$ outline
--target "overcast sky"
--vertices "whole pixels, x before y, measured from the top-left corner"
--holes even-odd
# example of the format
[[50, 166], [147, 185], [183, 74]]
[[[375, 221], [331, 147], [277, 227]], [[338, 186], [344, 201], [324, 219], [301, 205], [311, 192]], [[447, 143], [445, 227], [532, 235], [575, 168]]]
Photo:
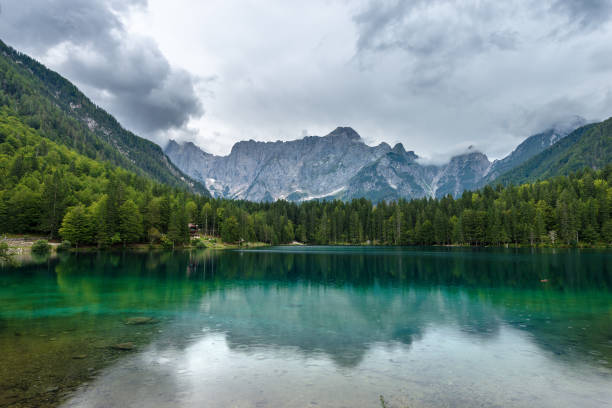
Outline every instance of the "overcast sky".
[[116, 116], [125, 127], [162, 145], [170, 138], [192, 141], [211, 153], [226, 154], [237, 140], [291, 140], [307, 135], [325, 135], [337, 126], [353, 126], [369, 144], [402, 142], [407, 149], [438, 160], [472, 144], [492, 158], [505, 155], [527, 136], [573, 114], [597, 121], [612, 116], [612, 0], [515, 0], [497, 1], [468, 0], [360, 1], [326, 0], [293, 1], [199, 0], [0, 0], [0, 39], [34, 57], [77, 84], [90, 98]]

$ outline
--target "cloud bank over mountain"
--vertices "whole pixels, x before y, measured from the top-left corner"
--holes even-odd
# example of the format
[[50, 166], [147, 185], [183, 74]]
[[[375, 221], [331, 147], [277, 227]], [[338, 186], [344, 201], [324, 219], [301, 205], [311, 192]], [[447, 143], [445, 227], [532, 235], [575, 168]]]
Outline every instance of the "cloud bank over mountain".
[[471, 145], [495, 158], [502, 157], [527, 136], [548, 127], [573, 114], [598, 121], [612, 114], [612, 0], [577, 1], [562, 0], [493, 2], [437, 0], [429, 1], [314, 1], [295, 4], [279, 1], [251, 3], [237, 0], [192, 2], [94, 0], [90, 2], [63, 0], [48, 2], [37, 0], [29, 2], [1, 1], [0, 35], [5, 41], [37, 57], [72, 80], [131, 129], [163, 145], [167, 139], [190, 140], [209, 152], [226, 155], [236, 141], [250, 139], [265, 141], [298, 139], [302, 134], [322, 134], [338, 126], [354, 126], [371, 146], [383, 141], [397, 142], [437, 162]]

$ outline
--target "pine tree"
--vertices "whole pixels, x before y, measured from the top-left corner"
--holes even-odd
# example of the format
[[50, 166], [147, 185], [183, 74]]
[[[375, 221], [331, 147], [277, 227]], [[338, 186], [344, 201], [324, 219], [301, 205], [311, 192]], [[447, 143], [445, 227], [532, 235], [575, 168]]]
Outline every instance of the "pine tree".
[[200, 217], [200, 222], [203, 228], [205, 236], [210, 234], [209, 229], [209, 227], [212, 215], [212, 208], [209, 202], [206, 202], [202, 208], [201, 210]]
[[120, 206], [118, 214], [119, 224], [118, 230], [123, 244], [134, 242], [137, 242], [142, 235], [142, 221], [137, 205], [130, 199], [128, 199]]
[[45, 177], [41, 200], [43, 215], [42, 213], [41, 222], [42, 230], [49, 233], [50, 238], [53, 238], [58, 231], [66, 208], [66, 197], [68, 193], [66, 184], [63, 179], [63, 175], [60, 171], [56, 170], [53, 174]]
[[91, 218], [83, 205], [77, 205], [79, 206], [72, 207], [68, 210], [64, 218], [59, 232], [63, 239], [70, 241], [76, 248], [80, 244], [88, 243], [92, 241], [92, 237]]
[[601, 236], [603, 240], [606, 244], [612, 244], [612, 219], [607, 219], [604, 223], [602, 227]]
[[168, 238], [175, 244], [182, 244], [188, 241], [189, 239], [188, 223], [184, 205], [180, 202], [176, 202], [172, 207], [172, 210], [170, 216], [168, 228]]
[[112, 227], [108, 221], [108, 196], [105, 194], [100, 197], [100, 199], [91, 206], [92, 233], [94, 241], [97, 242], [99, 247], [105, 247], [111, 244], [111, 238], [113, 235]]
[[454, 214], [450, 219], [452, 242], [458, 244], [465, 242], [464, 240], [462, 227], [462, 223], [460, 219], [456, 216]]
[[320, 244], [325, 245], [329, 243], [330, 229], [330, 224], [326, 210], [324, 210], [320, 221], [319, 226], [317, 233], [317, 242]]
[[362, 242], [362, 227], [357, 212], [353, 211], [350, 215], [350, 239], [352, 243], [356, 244]]
[[221, 224], [221, 237], [224, 242], [233, 243], [239, 241], [240, 237], [240, 232], [239, 225], [237, 220], [234, 216], [230, 216], [225, 218]]
[[440, 208], [438, 208], [435, 213], [433, 226], [434, 230], [435, 241], [440, 244], [444, 244], [448, 243], [449, 237], [449, 233], [448, 218], [445, 216]]

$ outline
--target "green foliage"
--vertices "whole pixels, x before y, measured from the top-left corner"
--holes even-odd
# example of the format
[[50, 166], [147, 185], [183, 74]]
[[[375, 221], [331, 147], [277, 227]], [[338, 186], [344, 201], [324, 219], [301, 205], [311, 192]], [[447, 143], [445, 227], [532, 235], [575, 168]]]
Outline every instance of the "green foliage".
[[[0, 108], [4, 108], [28, 126], [36, 130], [47, 139], [64, 145], [91, 159], [106, 161], [140, 175], [150, 177], [165, 184], [190, 189], [204, 194], [208, 194], [204, 186], [185, 175], [169, 161], [159, 146], [126, 130], [110, 115], [91, 101], [67, 80], [26, 55], [18, 52], [0, 41]], [[11, 171], [12, 175], [20, 177], [27, 159], [16, 162]], [[10, 133], [0, 133], [0, 140], [11, 137]], [[55, 216], [46, 218], [47, 222], [59, 222]], [[78, 171], [87, 171], [86, 167], [77, 166]], [[53, 214], [53, 206], [45, 209]], [[53, 188], [47, 193], [53, 193]]]
[[494, 183], [509, 184], [520, 184], [567, 174], [581, 170], [586, 167], [594, 169], [600, 169], [611, 163], [612, 157], [612, 117], [604, 122], [588, 125], [580, 128], [523, 164], [513, 169], [496, 179]]
[[[118, 232], [117, 232], [113, 234], [110, 239], [110, 244], [113, 245], [117, 244], [122, 242], [121, 234]], [[125, 245], [125, 242], [124, 243]]]
[[79, 244], [90, 243], [93, 239], [92, 233], [91, 218], [86, 209], [83, 205], [78, 205], [69, 209], [64, 218], [59, 232], [62, 237], [63, 238], [72, 242], [78, 247]]
[[11, 253], [10, 252], [8, 243], [4, 241], [0, 241], [0, 261], [3, 262], [7, 262], [9, 263], [13, 261], [13, 258]]
[[174, 242], [167, 237], [166, 235], [162, 235], [160, 242], [163, 248], [166, 249], [174, 249]]
[[237, 219], [233, 216], [229, 216], [222, 222], [221, 227], [221, 239], [225, 242], [232, 243], [236, 242], [240, 240], [240, 230]]
[[57, 247], [57, 251], [59, 252], [68, 251], [70, 250], [72, 246], [71, 242], [67, 240], [63, 240]]
[[148, 238], [150, 243], [153, 244], [161, 239], [162, 235], [158, 229], [154, 227], [150, 227], [147, 234], [148, 234]]
[[131, 199], [127, 199], [120, 207], [118, 212], [119, 230], [121, 240], [124, 244], [130, 242], [137, 242], [141, 236], [142, 226], [142, 220], [137, 206]]
[[194, 239], [193, 241], [192, 239], [191, 245], [194, 246], [199, 249], [203, 249], [207, 247], [205, 242], [200, 239]]
[[44, 254], [49, 252], [50, 250], [50, 246], [47, 240], [41, 239], [33, 243], [31, 250], [33, 253]]
[[[87, 158], [65, 147], [41, 137], [38, 131], [29, 127], [7, 110], [0, 107], [0, 135], [7, 135], [0, 140], [0, 232], [25, 233], [43, 233], [53, 237], [59, 234], [64, 239], [71, 241], [75, 246], [95, 244], [105, 246], [121, 243], [140, 242], [144, 237], [144, 230], [150, 232], [146, 238], [156, 241], [168, 230], [170, 217], [177, 232], [173, 238], [177, 244], [187, 243], [188, 236], [186, 198], [184, 193], [106, 163], [101, 163]], [[198, 211], [193, 201], [189, 201], [189, 211]]]

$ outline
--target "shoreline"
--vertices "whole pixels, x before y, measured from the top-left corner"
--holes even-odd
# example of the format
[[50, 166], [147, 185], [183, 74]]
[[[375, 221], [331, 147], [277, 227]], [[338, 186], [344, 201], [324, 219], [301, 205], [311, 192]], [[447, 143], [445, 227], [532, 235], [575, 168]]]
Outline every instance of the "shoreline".
[[[172, 248], [165, 247], [161, 244], [136, 243], [123, 245], [119, 244], [103, 247], [92, 245], [87, 245], [71, 248], [63, 251], [58, 249], [61, 242], [57, 240], [48, 241], [50, 248], [49, 254], [53, 253], [57, 254], [62, 252], [75, 253], [102, 252], [113, 252], [125, 250], [134, 251], [162, 251], [189, 250], [228, 250], [279, 247], [301, 247], [314, 246], [337, 247], [385, 247], [389, 248], [396, 247], [425, 247], [421, 245], [390, 245], [367, 242], [356, 244], [348, 243], [311, 244], [296, 242], [279, 244], [275, 245], [263, 242], [231, 243], [218, 242], [216, 237], [207, 238], [208, 242], [204, 241], [205, 246], [191, 245], [178, 245]], [[428, 247], [467, 248], [478, 249], [482, 248], [515, 249], [596, 249], [601, 250], [612, 249], [611, 245], [600, 244], [596, 245], [555, 245], [543, 244], [533, 245], [517, 244], [489, 245], [435, 244]], [[47, 240], [47, 237], [23, 234], [9, 236], [0, 240], [8, 243], [10, 255], [30, 255], [33, 243], [42, 239]]]

